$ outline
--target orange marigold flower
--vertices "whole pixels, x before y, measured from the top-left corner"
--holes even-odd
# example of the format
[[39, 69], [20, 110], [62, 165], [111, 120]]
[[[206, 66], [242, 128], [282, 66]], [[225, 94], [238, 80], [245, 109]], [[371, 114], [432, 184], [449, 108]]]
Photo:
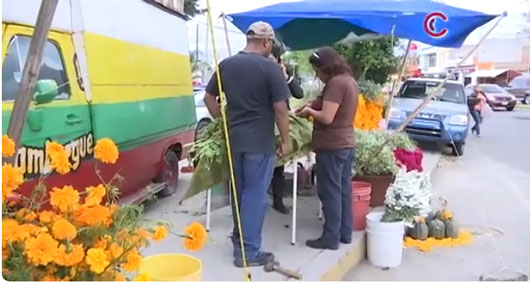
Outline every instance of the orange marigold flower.
[[442, 218], [445, 220], [449, 220], [453, 218], [453, 216], [452, 212], [448, 211], [449, 210], [444, 210], [442, 214]]
[[85, 255], [85, 251], [84, 250], [83, 245], [79, 244], [73, 245], [69, 248], [65, 245], [61, 244], [58, 249], [58, 253], [56, 259], [55, 257], [55, 262], [59, 265], [69, 267], [81, 263]]
[[20, 168], [16, 168], [9, 164], [4, 164], [2, 167], [2, 199], [5, 200], [11, 195], [13, 191], [17, 189], [24, 181], [23, 172]]
[[53, 274], [48, 274], [44, 276], [44, 277], [40, 279], [40, 281], [55, 282], [59, 281], [58, 277], [57, 279]]
[[75, 226], [65, 219], [60, 219], [54, 223], [52, 229], [52, 233], [55, 238], [59, 240], [67, 240], [71, 241], [72, 240], [77, 236], [77, 231]]
[[50, 195], [50, 203], [53, 207], [58, 209], [62, 212], [67, 212], [75, 209], [78, 205], [79, 199], [79, 195], [78, 191], [71, 186], [64, 186], [61, 190], [61, 188], [54, 187]]
[[106, 207], [101, 205], [89, 206], [83, 205], [76, 211], [75, 215], [76, 221], [92, 226], [92, 225], [101, 224], [105, 222], [111, 222], [110, 216], [111, 217], [110, 209]]
[[21, 227], [17, 221], [13, 219], [2, 219], [2, 248], [5, 248], [8, 241], [15, 242], [19, 241], [23, 241], [26, 237], [24, 233], [20, 228]]
[[151, 281], [151, 280], [150, 276], [146, 273], [139, 273], [134, 279], [134, 281]]
[[44, 227], [39, 227], [35, 225], [31, 224], [24, 224], [19, 227], [20, 233], [21, 234], [24, 236], [23, 239], [26, 239], [35, 235], [36, 235], [41, 232], [46, 232], [47, 229]]
[[123, 267], [126, 271], [133, 272], [137, 270], [138, 270], [142, 260], [142, 258], [137, 251], [138, 250], [132, 249], [127, 255], [126, 260], [127, 260], [123, 265]]
[[207, 238], [207, 234], [206, 230], [203, 225], [197, 222], [195, 222], [191, 224], [185, 229], [185, 233], [187, 237], [188, 238], [184, 238], [184, 247], [189, 250], [194, 251], [200, 250], [203, 246]]
[[102, 273], [105, 269], [110, 263], [110, 262], [106, 253], [103, 249], [99, 248], [90, 248], [87, 252], [85, 260], [85, 264], [89, 265], [91, 271], [98, 274]]
[[39, 212], [38, 217], [40, 222], [46, 224], [50, 223], [57, 220], [60, 217], [51, 211], [46, 210], [44, 211]]
[[85, 199], [85, 205], [90, 206], [92, 206], [100, 204], [102, 200], [106, 193], [106, 189], [105, 186], [100, 184], [96, 187], [92, 187], [92, 186], [87, 188], [88, 195]]
[[10, 157], [14, 155], [15, 151], [15, 142], [6, 135], [3, 135], [2, 138], [2, 157]]
[[3, 248], [2, 251], [2, 261], [4, 261], [8, 259], [9, 257], [9, 252], [10, 250], [6, 248]]
[[27, 257], [28, 262], [37, 265], [46, 265], [54, 260], [57, 254], [58, 248], [58, 242], [54, 239], [47, 233], [42, 233], [35, 237], [30, 239], [26, 240], [25, 245], [25, 253]]
[[123, 251], [123, 248], [117, 243], [112, 243], [109, 248], [109, 251], [111, 255], [114, 259], [118, 258], [122, 255]]
[[112, 237], [109, 235], [104, 235], [103, 237], [96, 242], [94, 243], [93, 247], [96, 248], [106, 249], [111, 241], [112, 241]]
[[107, 138], [103, 138], [98, 140], [94, 149], [94, 154], [95, 158], [107, 164], [115, 164], [118, 159], [119, 155], [118, 147], [116, 145], [111, 139]]
[[16, 219], [20, 221], [30, 222], [36, 219], [37, 215], [33, 212], [26, 208], [21, 208], [23, 209], [18, 210], [15, 216]]
[[154, 241], [158, 241], [162, 240], [166, 238], [168, 234], [168, 231], [166, 227], [164, 226], [157, 226], [153, 234], [152, 238]]
[[113, 281], [127, 281], [125, 277], [122, 273], [117, 272], [115, 275], [115, 280]]
[[135, 231], [135, 233], [136, 235], [144, 239], [147, 239], [149, 236], [149, 232], [144, 229], [140, 228]]
[[67, 150], [66, 150], [64, 146], [56, 142], [49, 142], [46, 146], [46, 152], [50, 160], [50, 165], [54, 170], [63, 175], [70, 172], [71, 166], [69, 160], [69, 154]]

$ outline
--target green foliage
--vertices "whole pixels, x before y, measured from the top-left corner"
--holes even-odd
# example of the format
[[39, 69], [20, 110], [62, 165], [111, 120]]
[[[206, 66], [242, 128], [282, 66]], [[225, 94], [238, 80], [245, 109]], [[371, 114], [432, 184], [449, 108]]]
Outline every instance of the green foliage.
[[336, 44], [334, 47], [345, 59], [351, 67], [355, 77], [360, 81], [365, 79], [373, 81], [377, 83], [382, 84], [386, 82], [389, 75], [396, 71], [397, 59], [394, 55], [394, 47], [398, 44], [398, 39], [392, 40], [390, 36], [369, 40], [365, 40], [354, 42]]
[[355, 130], [356, 134], [356, 157], [354, 165], [354, 171], [356, 175], [376, 176], [393, 175], [397, 173], [399, 168], [396, 164], [394, 157], [393, 152], [398, 147], [410, 150], [416, 149], [416, 145], [406, 133], [402, 132], [397, 134], [391, 141], [386, 144], [378, 155], [374, 157], [375, 152], [380, 149], [380, 147], [384, 142], [390, 138], [390, 133], [383, 130], [366, 131], [360, 130]]
[[296, 62], [298, 74], [303, 75], [310, 75], [314, 74], [314, 72], [310, 63], [309, 62], [309, 58], [314, 51], [312, 50], [303, 50], [305, 51], [301, 51], [287, 52], [287, 53], [283, 55], [283, 61], [287, 63], [288, 65], [292, 61]]
[[205, 9], [199, 9], [197, 0], [184, 0], [184, 12], [186, 15], [188, 20], [192, 18], [197, 15], [199, 15], [205, 12]]
[[360, 90], [366, 100], [374, 102], [380, 101], [383, 96], [382, 91], [381, 93], [382, 87], [382, 86], [370, 80], [362, 80], [358, 82]]

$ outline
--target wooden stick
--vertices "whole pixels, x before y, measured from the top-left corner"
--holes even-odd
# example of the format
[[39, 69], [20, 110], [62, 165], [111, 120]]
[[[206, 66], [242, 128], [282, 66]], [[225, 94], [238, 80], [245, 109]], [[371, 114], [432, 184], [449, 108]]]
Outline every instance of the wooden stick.
[[[368, 166], [372, 165], [376, 158], [384, 148], [384, 146], [394, 138], [396, 134], [403, 130], [423, 109], [441, 90], [442, 88], [449, 79], [448, 75], [439, 85], [438, 87], [434, 89], [431, 93], [427, 95], [423, 101], [405, 120], [385, 141], [373, 154], [368, 161], [368, 163], [361, 168], [364, 169]], [[500, 22], [508, 13], [504, 12], [497, 21], [488, 31], [467, 55], [461, 59], [461, 61], [456, 65], [455, 70], [459, 68], [478, 48], [490, 33], [498, 26]]]
[[[7, 132], [9, 137], [15, 142], [17, 151], [21, 144], [21, 137], [26, 118], [26, 115], [31, 101], [32, 101], [34, 89], [37, 81], [42, 61], [42, 56], [55, 11], [59, 0], [43, 0], [41, 4], [36, 23], [33, 37], [32, 37], [20, 84], [17, 95], [15, 99], [13, 108]], [[16, 156], [8, 159], [9, 164], [13, 162]]]
[[390, 92], [390, 96], [385, 115], [386, 123], [386, 128], [388, 128], [390, 111], [391, 111], [393, 100], [397, 92], [398, 91], [396, 87], [398, 81], [399, 82], [400, 81], [403, 75], [405, 67], [406, 67], [406, 62], [412, 42], [412, 40], [409, 40], [408, 42], [406, 51], [404, 56], [403, 59], [400, 70], [397, 80], [393, 82], [392, 87]]

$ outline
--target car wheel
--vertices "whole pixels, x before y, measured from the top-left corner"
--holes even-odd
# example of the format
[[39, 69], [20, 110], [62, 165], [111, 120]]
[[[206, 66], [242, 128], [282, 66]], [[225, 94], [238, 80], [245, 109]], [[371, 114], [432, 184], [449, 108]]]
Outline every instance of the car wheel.
[[158, 183], [165, 183], [164, 189], [158, 192], [158, 196], [165, 197], [173, 195], [177, 190], [179, 178], [179, 159], [178, 155], [174, 152], [170, 150], [168, 150], [163, 160], [163, 164], [162, 169], [159, 175], [154, 181]]
[[454, 143], [452, 146], [452, 154], [455, 156], [462, 156], [464, 154], [465, 144], [463, 143]]
[[508, 110], [506, 111], [513, 111], [515, 107], [515, 106], [516, 105], [505, 108]]
[[527, 94], [523, 100], [523, 104], [527, 104], [526, 105], [530, 104], [530, 94]]

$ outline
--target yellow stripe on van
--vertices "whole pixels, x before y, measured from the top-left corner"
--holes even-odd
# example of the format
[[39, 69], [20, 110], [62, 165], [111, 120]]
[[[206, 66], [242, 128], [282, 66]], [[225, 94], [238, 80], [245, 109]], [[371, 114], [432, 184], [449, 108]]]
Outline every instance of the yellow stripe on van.
[[[94, 103], [113, 103], [192, 95], [191, 70], [188, 54], [178, 54], [120, 40], [97, 34], [86, 32], [85, 37], [89, 74], [92, 87], [92, 99]], [[170, 37], [179, 35], [166, 35]]]

